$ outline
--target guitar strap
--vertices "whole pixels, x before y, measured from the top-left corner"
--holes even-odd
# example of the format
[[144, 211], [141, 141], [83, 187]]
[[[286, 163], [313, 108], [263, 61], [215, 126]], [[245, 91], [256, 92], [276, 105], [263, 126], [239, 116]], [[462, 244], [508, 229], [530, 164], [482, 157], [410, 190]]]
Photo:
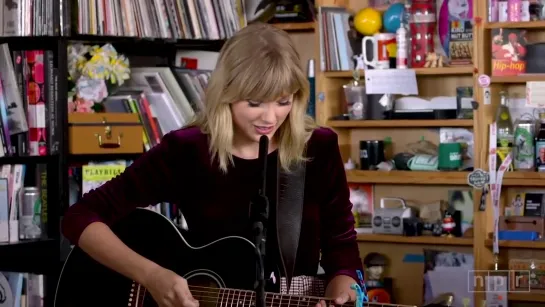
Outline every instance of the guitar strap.
[[289, 291], [294, 271], [296, 258], [300, 235], [303, 208], [306, 166], [306, 163], [300, 163], [289, 172], [285, 172], [280, 165], [280, 160], [278, 157], [277, 170], [277, 192], [276, 219], [276, 228], [278, 244], [280, 251], [280, 255], [288, 290]]

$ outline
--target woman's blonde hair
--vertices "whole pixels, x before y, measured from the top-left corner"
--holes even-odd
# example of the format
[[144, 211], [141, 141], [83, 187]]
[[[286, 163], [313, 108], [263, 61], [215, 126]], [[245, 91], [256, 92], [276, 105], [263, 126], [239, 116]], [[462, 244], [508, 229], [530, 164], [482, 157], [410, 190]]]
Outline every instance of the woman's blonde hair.
[[309, 84], [306, 74], [301, 66], [299, 55], [292, 41], [287, 33], [268, 24], [258, 23], [249, 25], [238, 32], [226, 42], [220, 52], [217, 65], [209, 80], [205, 94], [205, 108], [197, 115], [196, 119], [192, 124], [200, 127], [203, 132], [209, 135], [211, 156], [218, 159], [220, 168], [223, 172], [227, 172], [228, 164], [233, 163], [232, 146], [234, 132], [230, 104], [239, 101], [247, 100], [264, 101], [272, 101], [284, 95], [294, 94], [292, 108], [286, 120], [278, 130], [275, 137], [278, 141], [278, 151], [281, 167], [288, 172], [294, 164], [305, 161], [305, 147], [314, 127], [314, 121], [306, 115], [307, 101], [309, 97]]

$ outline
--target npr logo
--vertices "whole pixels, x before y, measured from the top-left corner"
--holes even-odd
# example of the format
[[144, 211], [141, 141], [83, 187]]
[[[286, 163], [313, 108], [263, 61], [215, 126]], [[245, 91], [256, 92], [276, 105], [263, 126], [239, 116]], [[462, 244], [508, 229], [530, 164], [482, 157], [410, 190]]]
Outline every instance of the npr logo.
[[530, 288], [532, 277], [530, 270], [468, 270], [468, 292], [502, 293], [511, 292], [530, 292]]

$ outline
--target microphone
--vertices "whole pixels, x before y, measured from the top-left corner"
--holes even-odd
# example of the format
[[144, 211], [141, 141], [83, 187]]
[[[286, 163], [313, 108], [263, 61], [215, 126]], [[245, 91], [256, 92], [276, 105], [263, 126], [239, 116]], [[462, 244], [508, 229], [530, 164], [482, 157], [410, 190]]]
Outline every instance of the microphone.
[[261, 191], [261, 195], [265, 195], [266, 189], [267, 162], [268, 150], [269, 141], [268, 136], [264, 135], [260, 137], [259, 144], [259, 154], [258, 158], [260, 162], [261, 167], [261, 180], [262, 184]]

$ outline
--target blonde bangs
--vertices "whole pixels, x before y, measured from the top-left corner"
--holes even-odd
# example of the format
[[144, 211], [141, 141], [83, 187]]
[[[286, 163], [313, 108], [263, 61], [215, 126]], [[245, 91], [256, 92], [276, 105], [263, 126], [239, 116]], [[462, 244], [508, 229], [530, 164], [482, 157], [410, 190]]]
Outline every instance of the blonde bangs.
[[[264, 101], [274, 101], [284, 96], [294, 94], [305, 87], [304, 83], [308, 81], [299, 67], [294, 65], [286, 59], [277, 51], [272, 51], [274, 54], [263, 57], [248, 58], [247, 63], [243, 63], [234, 70], [232, 74], [234, 77], [226, 89], [224, 98], [226, 101], [233, 102], [245, 100]], [[247, 67], [251, 67], [251, 69], [244, 69]]]

